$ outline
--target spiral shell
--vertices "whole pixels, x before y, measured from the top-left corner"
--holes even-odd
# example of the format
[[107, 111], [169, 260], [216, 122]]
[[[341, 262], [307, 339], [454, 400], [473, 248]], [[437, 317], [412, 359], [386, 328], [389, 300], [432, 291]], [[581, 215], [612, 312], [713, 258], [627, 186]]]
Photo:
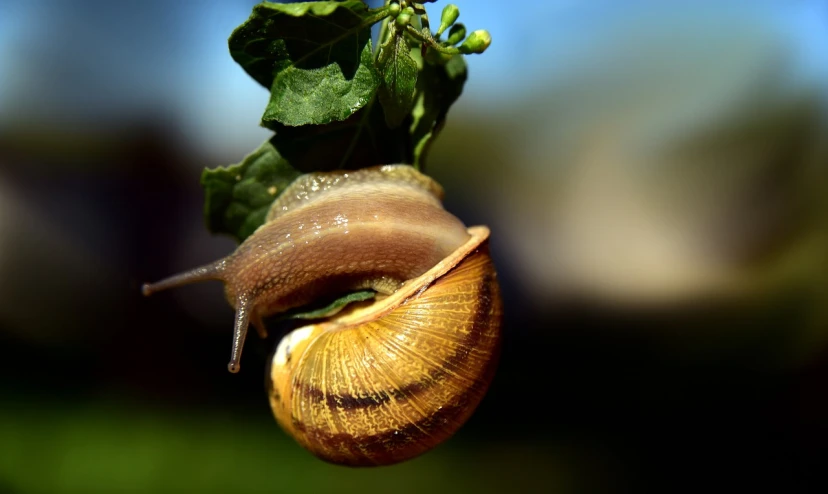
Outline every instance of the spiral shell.
[[408, 459], [427, 451], [448, 438], [468, 419], [483, 397], [495, 372], [500, 348], [501, 302], [496, 273], [488, 251], [488, 228], [474, 227], [468, 230], [472, 239], [423, 275], [408, 282], [394, 294], [367, 306], [353, 309], [333, 319], [295, 329], [281, 341], [272, 359], [269, 375], [270, 404], [280, 425], [303, 446], [326, 461], [353, 466], [388, 465]]

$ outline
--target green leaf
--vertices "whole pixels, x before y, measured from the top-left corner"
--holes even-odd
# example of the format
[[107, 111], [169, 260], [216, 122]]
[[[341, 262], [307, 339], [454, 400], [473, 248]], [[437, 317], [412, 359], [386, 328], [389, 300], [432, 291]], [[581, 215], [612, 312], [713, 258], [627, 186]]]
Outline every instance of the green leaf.
[[411, 49], [402, 35], [392, 35], [382, 47], [379, 56], [379, 69], [382, 81], [379, 91], [379, 99], [384, 111], [387, 124], [391, 128], [397, 128], [409, 114], [414, 104], [417, 79], [419, 69], [417, 64], [410, 54]]
[[300, 173], [288, 161], [281, 157], [271, 142], [267, 140], [257, 150], [245, 157], [241, 163], [227, 167], [203, 170], [201, 182], [205, 192], [204, 216], [208, 229], [213, 233], [229, 234], [241, 242], [251, 234], [263, 223], [269, 208], [273, 201]]
[[451, 106], [460, 96], [467, 77], [467, 69], [465, 61], [462, 55], [454, 55], [443, 63], [432, 63], [422, 58], [417, 50], [412, 50], [412, 54], [422, 68], [417, 83], [417, 91], [416, 102], [412, 111], [413, 120], [410, 130], [413, 147], [413, 165], [419, 169], [424, 169], [427, 155], [431, 145], [443, 126], [447, 113]]
[[337, 298], [331, 301], [325, 301], [287, 313], [283, 314], [280, 318], [287, 319], [317, 319], [331, 316], [339, 312], [348, 305], [352, 303], [360, 302], [372, 299], [376, 296], [376, 292], [372, 290], [362, 290], [360, 291], [352, 292]]
[[262, 125], [279, 124], [293, 126], [312, 124], [324, 124], [345, 119], [366, 105], [374, 96], [380, 81], [373, 61], [370, 26], [387, 16], [387, 9], [369, 10], [361, 0], [345, 0], [282, 4], [266, 2], [255, 6], [249, 19], [235, 30], [228, 40], [231, 56], [258, 82], [271, 90], [271, 99], [262, 118]]
[[276, 134], [271, 141], [291, 164], [295, 168], [303, 172], [324, 171], [341, 168], [346, 169], [355, 169], [383, 164], [410, 163], [412, 158], [408, 128], [402, 126], [392, 130], [387, 126], [381, 105], [373, 102], [345, 121], [319, 126], [285, 127], [276, 129]]

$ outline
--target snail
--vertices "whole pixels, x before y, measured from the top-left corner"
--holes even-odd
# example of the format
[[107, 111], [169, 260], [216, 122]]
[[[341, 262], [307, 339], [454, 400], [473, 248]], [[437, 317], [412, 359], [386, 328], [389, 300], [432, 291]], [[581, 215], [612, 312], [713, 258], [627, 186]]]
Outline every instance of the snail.
[[387, 165], [357, 170], [313, 173], [300, 176], [276, 198], [263, 224], [227, 258], [143, 287], [144, 294], [203, 280], [219, 280], [225, 283], [225, 293], [236, 314], [229, 370], [236, 373], [249, 323], [264, 337], [268, 336], [262, 319], [326, 298], [362, 289], [376, 290], [374, 300], [354, 303], [290, 332], [279, 341], [266, 373], [270, 405], [279, 425], [306, 449], [325, 461], [352, 466], [389, 465], [418, 456], [452, 436], [468, 420], [488, 389], [498, 363], [501, 335], [501, 302], [497, 277], [488, 249], [489, 230], [485, 226], [467, 227], [442, 207], [443, 188], [432, 179], [408, 165]]

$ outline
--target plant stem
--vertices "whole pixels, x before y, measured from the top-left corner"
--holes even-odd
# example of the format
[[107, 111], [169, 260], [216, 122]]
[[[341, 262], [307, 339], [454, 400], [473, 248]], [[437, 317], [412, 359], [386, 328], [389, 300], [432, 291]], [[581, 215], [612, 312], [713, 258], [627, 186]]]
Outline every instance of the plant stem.
[[424, 31], [419, 31], [409, 25], [410, 26], [406, 26], [406, 31], [416, 39], [443, 54], [450, 55], [454, 55], [462, 53], [458, 48], [452, 47], [446, 47], [439, 44], [431, 35], [431, 34]]
[[[388, 27], [391, 20], [391, 16], [387, 16], [383, 20], [381, 25], [377, 41], [377, 45], [376, 49], [374, 53], [375, 61], [378, 57], [380, 52], [380, 48], [386, 39], [389, 35], [389, 31]], [[391, 0], [386, 0], [383, 8], [388, 9], [388, 12], [390, 12], [390, 6]]]

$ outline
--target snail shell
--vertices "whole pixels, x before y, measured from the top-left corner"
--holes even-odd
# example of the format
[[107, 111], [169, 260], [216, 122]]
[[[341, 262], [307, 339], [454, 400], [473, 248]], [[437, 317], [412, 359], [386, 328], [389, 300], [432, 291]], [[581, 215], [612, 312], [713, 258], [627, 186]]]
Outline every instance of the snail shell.
[[281, 341], [273, 357], [269, 374], [270, 403], [279, 424], [303, 446], [324, 460], [354, 466], [383, 465], [400, 462], [425, 452], [447, 439], [468, 419], [483, 397], [494, 374], [500, 346], [501, 303], [496, 274], [487, 249], [488, 230], [483, 226], [469, 229], [472, 239], [422, 276], [412, 280], [391, 296], [365, 307], [351, 310], [330, 320], [296, 329]]
[[275, 201], [264, 223], [227, 258], [143, 287], [144, 294], [203, 280], [224, 281], [227, 300], [237, 310], [229, 371], [237, 372], [248, 325], [252, 323], [262, 337], [267, 337], [262, 319], [323, 299], [370, 287], [379, 294], [372, 303], [355, 304], [321, 322], [294, 330], [280, 342], [271, 362], [268, 379], [271, 406], [281, 426], [314, 454], [328, 461], [355, 466], [394, 463], [421, 454], [452, 435], [471, 414], [487, 390], [496, 365], [500, 340], [501, 306], [496, 274], [488, 252], [488, 228], [466, 226], [442, 207], [443, 190], [436, 182], [407, 165], [388, 165], [360, 170], [307, 174], [295, 180]]

